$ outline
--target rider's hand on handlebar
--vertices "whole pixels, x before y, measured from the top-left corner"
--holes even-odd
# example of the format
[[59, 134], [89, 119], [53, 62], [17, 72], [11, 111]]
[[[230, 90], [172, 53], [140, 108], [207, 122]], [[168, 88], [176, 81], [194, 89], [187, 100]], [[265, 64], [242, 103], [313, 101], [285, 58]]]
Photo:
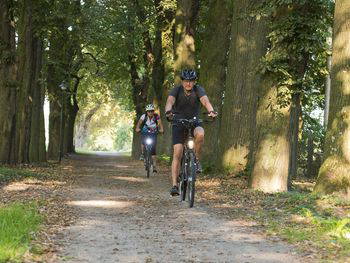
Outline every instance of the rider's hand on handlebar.
[[217, 117], [218, 113], [214, 111], [210, 111], [208, 114], [208, 117], [214, 118]]
[[170, 111], [168, 111], [164, 114], [166, 115], [166, 119], [169, 121], [172, 121], [173, 120], [173, 116], [174, 116], [172, 112]]

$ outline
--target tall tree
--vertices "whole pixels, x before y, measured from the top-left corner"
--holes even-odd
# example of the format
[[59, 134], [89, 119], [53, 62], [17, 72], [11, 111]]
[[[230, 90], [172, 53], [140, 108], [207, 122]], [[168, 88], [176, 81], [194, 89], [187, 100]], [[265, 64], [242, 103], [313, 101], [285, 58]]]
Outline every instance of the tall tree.
[[[47, 82], [50, 104], [49, 131], [49, 136], [48, 157], [51, 159], [57, 159], [60, 153], [62, 156], [67, 150], [67, 143], [72, 136], [67, 137], [67, 130], [71, 131], [71, 127], [67, 127], [70, 123], [68, 114], [68, 110], [65, 106], [70, 99], [72, 90], [71, 83], [74, 64], [73, 62], [80, 48], [79, 35], [80, 31], [76, 29], [77, 23], [80, 19], [80, 1], [63, 0], [55, 3], [53, 10], [52, 19], [50, 27], [48, 59], [49, 59], [48, 65]], [[61, 90], [61, 84], [65, 84], [66, 91]]]
[[179, 74], [182, 69], [187, 68], [195, 68], [196, 64], [195, 53], [195, 38], [196, 26], [197, 18], [199, 10], [199, 0], [177, 0], [177, 7], [175, 21], [174, 51], [174, 62], [175, 80], [175, 84], [180, 82]]
[[[173, 47], [174, 29], [176, 5], [176, 0], [155, 0], [155, 5], [157, 13], [157, 20], [156, 35], [154, 44], [155, 64], [153, 74], [152, 76], [154, 89], [157, 96], [157, 102], [161, 113], [164, 109], [169, 90], [173, 87], [174, 73], [173, 65], [174, 57]], [[164, 114], [160, 114], [164, 128], [164, 134], [160, 136], [157, 144], [158, 146], [157, 151], [161, 154], [169, 154], [171, 151], [171, 125], [167, 122]]]
[[261, 18], [257, 16], [251, 16], [253, 9], [260, 1], [256, 0], [248, 1], [235, 1], [231, 33], [231, 45], [228, 64], [226, 87], [223, 108], [220, 135], [220, 156], [219, 154], [220, 167], [228, 168], [234, 172], [238, 172], [245, 169], [248, 161], [248, 158], [252, 151], [251, 146], [253, 145], [252, 140], [255, 129], [255, 121], [258, 98], [257, 94], [260, 88], [260, 83], [259, 64], [267, 49], [267, 23]]
[[279, 98], [281, 89], [278, 89], [269, 75], [266, 75], [259, 90], [259, 101], [257, 110], [255, 140], [257, 147], [254, 152], [252, 163], [252, 172], [250, 180], [250, 187], [254, 189], [266, 192], [274, 192], [287, 191], [288, 176], [290, 152], [290, 146], [288, 133], [289, 131], [289, 117], [290, 119], [289, 105], [279, 105]]
[[260, 89], [257, 119], [257, 132], [254, 136], [257, 140], [253, 161], [253, 170], [250, 183], [251, 187], [268, 192], [281, 191], [286, 191], [290, 185], [292, 175], [296, 174], [298, 134], [302, 95], [310, 91], [317, 81], [317, 75], [323, 74], [314, 67], [322, 68], [319, 58], [327, 51], [325, 38], [328, 30], [327, 22], [329, 18], [328, 12], [330, 7], [330, 1], [326, 0], [294, 1], [291, 5], [290, 1], [277, 1], [262, 1], [260, 8], [265, 9], [265, 15], [269, 16], [269, 35], [270, 47], [263, 60], [262, 67], [266, 77], [264, 83], [270, 86], [270, 88], [265, 86]]
[[350, 134], [350, 99], [349, 95], [350, 79], [349, 65], [350, 51], [350, 42], [348, 41], [350, 37], [350, 0], [336, 0], [335, 5], [333, 36], [333, 49], [331, 77], [332, 81], [331, 86], [329, 117], [326, 136], [325, 144], [324, 161], [320, 169], [316, 185], [314, 191], [319, 193], [328, 194], [334, 193], [348, 197], [350, 192], [350, 142], [349, 138]]
[[63, 99], [64, 95], [62, 90], [60, 88], [60, 84], [65, 83], [65, 85], [69, 84], [66, 70], [68, 66], [66, 55], [68, 53], [67, 46], [68, 33], [67, 32], [67, 25], [64, 18], [56, 19], [56, 24], [49, 38], [50, 47], [48, 53], [49, 60], [48, 64], [47, 83], [50, 105], [49, 128], [49, 134], [48, 157], [50, 159], [58, 159], [60, 151], [60, 144], [61, 130], [61, 112], [63, 109]]
[[44, 105], [45, 91], [44, 87], [42, 70], [43, 58], [43, 42], [40, 38], [36, 38], [34, 44], [35, 51], [34, 52], [34, 76], [33, 83], [34, 87], [33, 94], [33, 106], [32, 111], [30, 133], [29, 156], [29, 162], [46, 162], [46, 146], [44, 118], [44, 110], [43, 112]]
[[[39, 78], [41, 70], [42, 50], [42, 40], [39, 39], [40, 1], [20, 1], [20, 11], [18, 37], [19, 41], [18, 46], [19, 61], [18, 76], [19, 84], [20, 82], [18, 97], [17, 119], [16, 150], [18, 153], [18, 162], [25, 163], [32, 161], [39, 161], [39, 153], [40, 151], [41, 161], [45, 161], [45, 156], [43, 152], [45, 148], [43, 137], [37, 135], [44, 130], [43, 115], [43, 95], [42, 88], [39, 82]], [[38, 140], [30, 148], [32, 133], [36, 133]], [[30, 160], [30, 155], [34, 159]]]
[[11, 163], [15, 162], [14, 147], [15, 147], [14, 142], [16, 127], [15, 115], [16, 109], [16, 91], [17, 87], [16, 74], [16, 53], [15, 34], [13, 10], [13, 1], [9, 0], [0, 1], [0, 94], [1, 92], [0, 101], [0, 121], [1, 125], [0, 132], [0, 163]]
[[203, 149], [203, 161], [211, 165], [215, 165], [218, 157], [218, 145], [221, 122], [222, 102], [226, 86], [226, 72], [230, 40], [227, 36], [230, 35], [232, 14], [232, 6], [230, 1], [215, 0], [210, 2], [208, 9], [208, 14], [202, 19], [204, 20], [205, 32], [202, 38], [201, 52], [200, 61], [201, 59], [200, 79], [200, 83], [205, 88], [206, 92], [212, 103], [219, 113], [217, 120], [215, 122], [205, 126], [205, 143]]

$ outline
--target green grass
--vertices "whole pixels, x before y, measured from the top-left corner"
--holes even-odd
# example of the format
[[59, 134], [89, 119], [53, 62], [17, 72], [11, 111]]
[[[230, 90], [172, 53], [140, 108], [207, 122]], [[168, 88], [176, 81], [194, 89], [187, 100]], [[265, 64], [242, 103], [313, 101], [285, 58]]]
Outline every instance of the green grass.
[[33, 233], [37, 231], [42, 220], [41, 216], [37, 213], [37, 206], [35, 203], [23, 204], [18, 203], [14, 203], [6, 206], [0, 206], [0, 262], [21, 262], [21, 259], [23, 256], [29, 249]]
[[[324, 258], [335, 256], [340, 257], [346, 257], [350, 255], [350, 219], [347, 214], [337, 215], [336, 211], [342, 204], [334, 197], [330, 196], [322, 197], [309, 193], [290, 192], [271, 195], [264, 198], [261, 203], [263, 210], [259, 216], [253, 216], [253, 219], [260, 221], [265, 218], [264, 223], [270, 233], [276, 234], [284, 238], [291, 243], [313, 242], [313, 247], [321, 251], [325, 252]], [[345, 211], [350, 212], [347, 208]]]

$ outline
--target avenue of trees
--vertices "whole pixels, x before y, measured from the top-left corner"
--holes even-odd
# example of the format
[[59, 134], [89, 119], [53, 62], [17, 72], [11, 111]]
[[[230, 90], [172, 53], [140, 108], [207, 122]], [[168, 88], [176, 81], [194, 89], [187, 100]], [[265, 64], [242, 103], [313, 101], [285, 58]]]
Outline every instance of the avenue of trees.
[[[193, 68], [199, 71], [199, 82], [205, 89], [219, 116], [215, 123], [207, 125], [203, 161], [207, 168], [221, 169], [236, 174], [248, 174], [250, 188], [267, 192], [289, 191], [293, 178], [301, 174], [317, 180], [314, 192], [350, 196], [350, 74], [349, 70], [350, 52], [350, 0], [116, 0], [0, 0], [0, 159], [1, 163], [11, 164], [44, 162], [48, 159], [58, 159], [58, 155], [75, 152], [74, 136], [80, 136], [94, 115], [110, 100], [115, 100], [123, 111], [131, 113], [135, 122], [143, 112], [147, 103], [155, 103], [165, 126], [165, 134], [159, 138], [158, 153], [170, 155], [171, 149], [170, 125], [166, 123], [163, 111], [168, 91], [180, 81], [178, 74], [183, 68]], [[45, 97], [50, 101], [49, 144], [46, 150], [43, 107]], [[132, 157], [139, 157], [139, 137], [135, 133], [132, 140]], [[79, 112], [85, 111], [83, 117], [77, 118]]]

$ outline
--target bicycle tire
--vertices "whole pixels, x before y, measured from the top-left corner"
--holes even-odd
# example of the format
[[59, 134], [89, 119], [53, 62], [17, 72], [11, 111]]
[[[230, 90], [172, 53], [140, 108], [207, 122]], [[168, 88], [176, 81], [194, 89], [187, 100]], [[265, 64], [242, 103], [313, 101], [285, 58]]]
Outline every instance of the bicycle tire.
[[151, 157], [152, 158], [149, 151], [147, 149], [146, 152], [146, 175], [148, 179], [152, 173], [152, 162], [150, 161], [152, 161]]
[[187, 182], [186, 179], [186, 168], [184, 159], [184, 155], [183, 158], [181, 162], [180, 182], [179, 182], [180, 200], [181, 201], [185, 201], [186, 197]]
[[189, 172], [188, 176], [187, 185], [189, 207], [192, 208], [194, 204], [195, 192], [196, 171], [195, 160], [194, 153], [190, 155], [189, 168]]

